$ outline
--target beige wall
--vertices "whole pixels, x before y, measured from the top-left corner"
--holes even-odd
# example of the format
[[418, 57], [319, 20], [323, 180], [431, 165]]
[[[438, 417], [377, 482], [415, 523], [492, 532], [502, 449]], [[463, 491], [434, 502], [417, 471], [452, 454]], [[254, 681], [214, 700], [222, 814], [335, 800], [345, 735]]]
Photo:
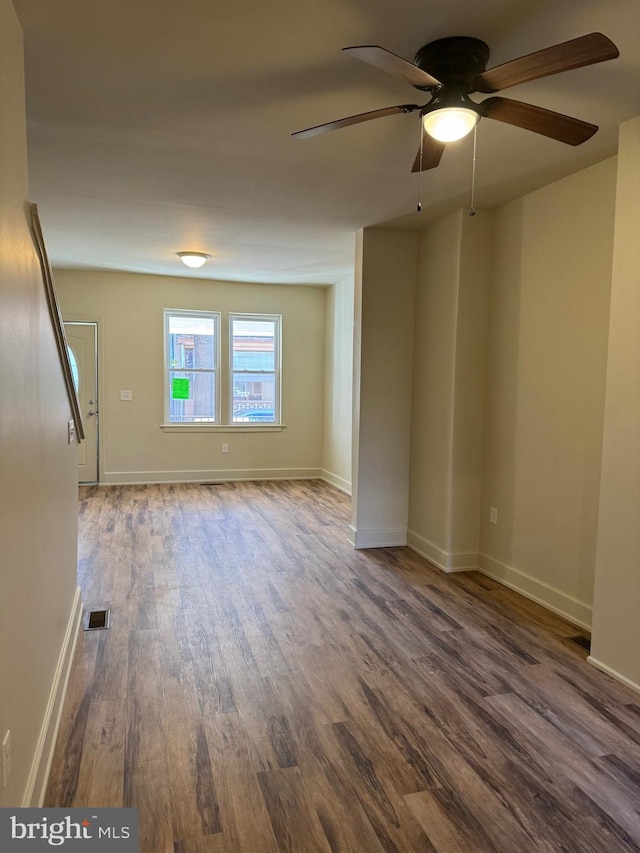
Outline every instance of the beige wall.
[[351, 541], [358, 547], [380, 547], [406, 544], [407, 533], [413, 344], [413, 320], [415, 296], [418, 236], [413, 232], [378, 229], [366, 229], [357, 236], [354, 331], [354, 472]]
[[323, 478], [350, 494], [351, 490], [352, 395], [353, 377], [353, 341], [354, 285], [352, 276], [327, 289], [326, 295], [325, 398], [323, 454]]
[[0, 806], [39, 804], [79, 612], [76, 593], [77, 445], [67, 443], [67, 423], [70, 413], [44, 295], [42, 280], [26, 218], [27, 182], [22, 45], [21, 33], [10, 0], [0, 0], [0, 279], [0, 387], [3, 395], [0, 407], [0, 683], [0, 740], [11, 730], [13, 769], [6, 789], [0, 789]]
[[479, 211], [471, 218], [465, 209], [462, 216], [462, 241], [460, 261], [457, 320], [455, 332], [456, 347], [453, 436], [451, 534], [449, 546], [453, 568], [473, 566], [472, 556], [478, 552], [482, 487], [488, 326], [488, 298], [490, 282], [492, 251], [493, 217], [490, 212]]
[[449, 572], [476, 566], [479, 543], [479, 515], [482, 473], [488, 283], [491, 242], [491, 215], [480, 211], [474, 218], [460, 210], [421, 233], [419, 257], [415, 317], [415, 350], [413, 368], [409, 541], [412, 547]]
[[[482, 569], [586, 625], [590, 624], [594, 576], [613, 237], [616, 161], [612, 158], [521, 198], [496, 212], [490, 314], [480, 560]], [[498, 508], [498, 525], [489, 524], [490, 506]]]
[[596, 585], [591, 662], [640, 689], [640, 343], [640, 116], [620, 126], [612, 286], [601, 486], [596, 571]]
[[455, 353], [454, 332], [457, 319], [457, 287], [462, 229], [461, 212], [457, 212], [430, 227], [420, 235], [415, 313], [415, 343], [413, 369], [409, 525], [411, 545], [425, 555], [441, 564], [446, 561], [450, 525]]
[[[321, 476], [324, 415], [325, 349], [325, 288], [218, 282], [135, 274], [55, 270], [55, 278], [65, 319], [96, 319], [99, 323], [101, 362], [101, 482], [109, 483]], [[187, 434], [163, 431], [163, 308], [177, 308], [221, 311], [224, 325], [230, 312], [282, 313], [282, 413], [286, 428], [281, 431], [212, 431]], [[119, 390], [132, 390], [132, 402], [120, 401]], [[229, 453], [222, 454], [222, 443], [229, 444]]]

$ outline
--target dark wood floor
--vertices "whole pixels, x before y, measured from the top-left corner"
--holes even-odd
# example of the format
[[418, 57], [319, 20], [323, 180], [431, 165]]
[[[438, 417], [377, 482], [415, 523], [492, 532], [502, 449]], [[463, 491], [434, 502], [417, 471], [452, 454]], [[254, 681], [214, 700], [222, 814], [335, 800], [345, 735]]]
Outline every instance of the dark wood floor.
[[88, 488], [81, 490], [80, 580], [87, 609], [112, 608], [111, 629], [81, 634], [50, 781], [47, 806], [138, 806], [142, 831], [141, 853], [217, 853], [453, 851], [574, 851], [578, 853], [640, 850], [640, 697], [586, 664], [586, 652], [569, 639], [579, 632], [560, 619], [475, 572], [448, 577], [405, 548], [355, 552], [346, 540], [349, 498], [319, 482]]

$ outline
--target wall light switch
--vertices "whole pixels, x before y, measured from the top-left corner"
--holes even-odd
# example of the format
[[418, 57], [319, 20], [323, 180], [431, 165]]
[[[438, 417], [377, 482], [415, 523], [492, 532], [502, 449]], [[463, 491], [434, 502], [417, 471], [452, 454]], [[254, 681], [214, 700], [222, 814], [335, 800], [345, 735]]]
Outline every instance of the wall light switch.
[[71, 444], [75, 435], [75, 423], [73, 419], [68, 419], [68, 444]]
[[490, 510], [490, 515], [489, 520], [491, 524], [497, 525], [498, 521], [498, 511], [496, 507], [491, 507]]
[[132, 399], [132, 391], [130, 390], [121, 390], [120, 393], [120, 400], [123, 401], [131, 401]]

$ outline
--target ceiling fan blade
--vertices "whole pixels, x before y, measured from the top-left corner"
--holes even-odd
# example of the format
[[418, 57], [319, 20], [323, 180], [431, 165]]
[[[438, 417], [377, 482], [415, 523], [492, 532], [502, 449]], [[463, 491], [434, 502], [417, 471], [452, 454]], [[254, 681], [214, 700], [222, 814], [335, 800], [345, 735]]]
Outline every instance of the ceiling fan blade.
[[445, 149], [445, 144], [436, 140], [423, 130], [422, 141], [422, 157], [419, 149], [412, 168], [412, 173], [429, 170], [438, 166], [443, 153]]
[[485, 71], [478, 76], [475, 91], [483, 93], [492, 93], [515, 85], [576, 68], [616, 58], [619, 54], [617, 47], [603, 34], [595, 32], [518, 58]]
[[572, 117], [529, 104], [499, 97], [485, 99], [481, 104], [483, 116], [510, 124], [551, 138], [573, 146], [579, 145], [589, 139], [598, 130], [598, 126], [583, 121]]
[[343, 52], [394, 75], [417, 88], [427, 90], [441, 86], [441, 82], [413, 64], [379, 46], [355, 46], [343, 48]]
[[389, 115], [412, 112], [421, 108], [417, 105], [409, 104], [405, 104], [376, 110], [354, 115], [292, 133], [291, 136], [297, 138], [308, 138], [322, 133]]

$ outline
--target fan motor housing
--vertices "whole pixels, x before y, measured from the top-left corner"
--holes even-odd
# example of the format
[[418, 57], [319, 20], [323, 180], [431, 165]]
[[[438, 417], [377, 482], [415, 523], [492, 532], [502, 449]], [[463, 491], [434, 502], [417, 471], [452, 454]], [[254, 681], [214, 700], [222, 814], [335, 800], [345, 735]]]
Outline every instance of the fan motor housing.
[[453, 85], [463, 88], [470, 86], [478, 75], [485, 71], [490, 54], [490, 49], [486, 43], [476, 38], [464, 36], [443, 38], [429, 43], [419, 49], [415, 56], [414, 63], [417, 67], [438, 79], [446, 86]]

